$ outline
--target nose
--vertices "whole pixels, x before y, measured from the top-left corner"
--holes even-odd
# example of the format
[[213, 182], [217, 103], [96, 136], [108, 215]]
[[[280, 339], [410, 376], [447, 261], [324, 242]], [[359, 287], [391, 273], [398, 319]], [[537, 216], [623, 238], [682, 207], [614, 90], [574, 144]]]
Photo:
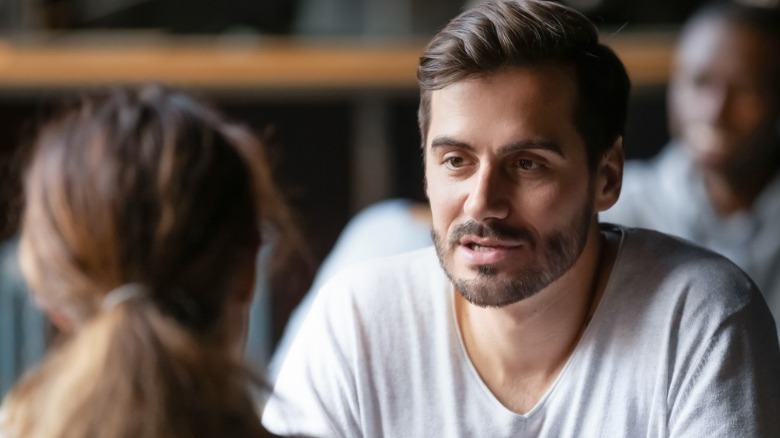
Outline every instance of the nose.
[[510, 209], [509, 197], [511, 197], [509, 183], [504, 176], [502, 176], [500, 170], [484, 164], [472, 177], [472, 183], [464, 205], [464, 213], [479, 222], [505, 219], [508, 217]]

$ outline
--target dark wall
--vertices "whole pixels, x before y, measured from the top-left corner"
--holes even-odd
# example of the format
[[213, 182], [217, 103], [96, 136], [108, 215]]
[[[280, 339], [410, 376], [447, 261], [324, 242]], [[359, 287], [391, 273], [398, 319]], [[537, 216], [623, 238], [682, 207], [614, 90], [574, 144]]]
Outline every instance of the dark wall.
[[40, 25], [45, 28], [75, 30], [102, 28], [107, 29], [153, 29], [176, 34], [213, 34], [239, 30], [246, 32], [269, 34], [289, 34], [292, 29], [292, 24], [297, 12], [298, 1], [290, 0], [232, 0], [228, 1], [206, 0], [44, 0], [37, 4]]
[[0, 240], [4, 239], [15, 233], [18, 225], [22, 199], [21, 188], [21, 181], [22, 163], [25, 158], [25, 153], [28, 149], [23, 146], [32, 140], [38, 120], [43, 120], [51, 110], [51, 105], [42, 99], [26, 98], [11, 98], [7, 97], [0, 100]]
[[290, 264], [271, 278], [273, 311], [272, 316], [272, 337], [274, 342], [279, 339], [289, 315], [309, 288], [317, 266], [329, 251], [350, 214], [350, 147], [352, 128], [352, 104], [347, 100], [337, 100], [322, 102], [278, 102], [274, 103], [244, 102], [238, 103], [224, 102], [219, 106], [235, 118], [246, 122], [266, 139], [278, 183], [296, 213], [312, 259], [302, 256], [291, 260]]

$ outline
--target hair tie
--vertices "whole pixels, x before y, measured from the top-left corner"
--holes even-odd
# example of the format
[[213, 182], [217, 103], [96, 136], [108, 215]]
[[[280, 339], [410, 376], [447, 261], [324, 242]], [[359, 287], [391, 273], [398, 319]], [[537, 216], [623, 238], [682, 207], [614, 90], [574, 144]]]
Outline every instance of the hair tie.
[[127, 283], [122, 285], [121, 285], [107, 293], [103, 300], [102, 305], [103, 310], [109, 310], [129, 300], [143, 298], [150, 296], [147, 287], [139, 283]]

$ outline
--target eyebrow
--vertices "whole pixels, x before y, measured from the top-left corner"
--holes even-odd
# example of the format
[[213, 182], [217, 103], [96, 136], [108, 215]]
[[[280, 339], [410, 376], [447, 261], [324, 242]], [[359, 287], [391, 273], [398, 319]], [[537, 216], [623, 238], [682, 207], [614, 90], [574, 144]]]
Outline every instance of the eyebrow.
[[471, 145], [465, 142], [460, 141], [450, 137], [444, 136], [440, 137], [437, 137], [431, 141], [431, 149], [443, 146], [450, 146], [470, 150], [470, 151], [474, 149]]
[[[502, 155], [529, 149], [541, 149], [550, 151], [562, 157], [565, 157], [563, 150], [558, 143], [539, 138], [531, 138], [525, 140], [509, 143], [499, 148], [498, 153]], [[431, 149], [435, 149], [438, 147], [447, 146], [460, 148], [473, 151], [474, 147], [468, 143], [446, 136], [441, 136], [432, 140], [431, 145]]]

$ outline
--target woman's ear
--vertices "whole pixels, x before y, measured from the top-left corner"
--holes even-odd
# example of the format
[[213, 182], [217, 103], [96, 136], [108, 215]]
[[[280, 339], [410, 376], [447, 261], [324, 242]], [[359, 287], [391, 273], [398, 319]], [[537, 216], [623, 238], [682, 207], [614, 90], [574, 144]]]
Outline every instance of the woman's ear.
[[614, 205], [617, 201], [621, 192], [622, 184], [624, 161], [623, 140], [622, 136], [620, 136], [602, 158], [596, 169], [595, 180], [594, 208], [598, 212], [605, 211]]
[[42, 309], [50, 321], [56, 328], [62, 332], [67, 333], [72, 332], [73, 324], [70, 318], [66, 314], [66, 313], [55, 309], [49, 308]]

